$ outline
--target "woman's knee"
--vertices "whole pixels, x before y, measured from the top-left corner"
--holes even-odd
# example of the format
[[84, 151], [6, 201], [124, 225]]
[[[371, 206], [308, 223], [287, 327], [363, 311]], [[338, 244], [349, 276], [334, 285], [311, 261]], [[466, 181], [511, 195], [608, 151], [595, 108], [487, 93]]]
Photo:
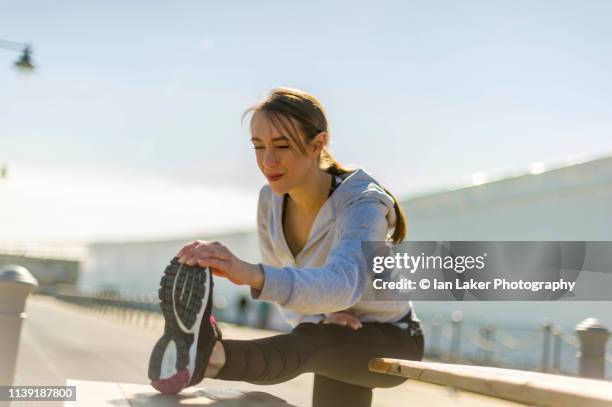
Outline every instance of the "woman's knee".
[[[416, 335], [407, 338], [407, 346], [403, 346], [391, 353], [387, 357], [398, 359], [417, 361], [422, 361], [424, 354], [424, 335]], [[408, 378], [378, 373], [376, 375], [383, 375], [384, 378], [377, 376], [376, 385], [373, 387], [387, 388], [396, 386], [406, 382]]]
[[389, 388], [397, 386], [402, 384], [408, 380], [406, 377], [394, 376], [381, 373], [377, 373], [384, 376], [379, 376], [372, 378], [370, 382], [372, 387], [379, 388]]
[[400, 346], [394, 351], [400, 354], [396, 356], [389, 356], [400, 359], [404, 359], [416, 361], [419, 361], [423, 359], [424, 355], [425, 340], [423, 334], [415, 335], [410, 335], [407, 333], [402, 334], [402, 338], [400, 341]]
[[415, 352], [414, 359], [412, 360], [420, 361], [423, 359], [424, 355], [425, 340], [424, 335], [417, 335], [412, 337], [415, 345]]

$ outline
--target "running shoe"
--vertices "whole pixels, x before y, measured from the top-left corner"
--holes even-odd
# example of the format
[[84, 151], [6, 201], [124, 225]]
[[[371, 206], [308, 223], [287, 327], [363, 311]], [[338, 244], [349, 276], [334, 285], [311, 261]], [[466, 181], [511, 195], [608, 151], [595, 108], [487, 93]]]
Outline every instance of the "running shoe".
[[221, 339], [221, 334], [211, 313], [212, 307], [213, 277], [209, 268], [193, 267], [178, 262], [176, 256], [166, 268], [160, 282], [159, 295], [161, 310], [165, 320], [164, 332], [153, 348], [150, 359], [148, 374], [152, 387], [165, 394], [176, 394], [186, 387], [203, 380], [204, 372], [216, 341]]

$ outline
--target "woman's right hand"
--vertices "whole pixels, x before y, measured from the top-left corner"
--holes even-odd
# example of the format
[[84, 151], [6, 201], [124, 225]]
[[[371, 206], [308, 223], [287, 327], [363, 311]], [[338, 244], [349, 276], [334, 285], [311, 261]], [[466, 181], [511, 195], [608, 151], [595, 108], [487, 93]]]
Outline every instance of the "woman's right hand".
[[190, 244], [183, 247], [177, 255], [179, 262], [190, 266], [209, 267], [215, 276], [223, 277], [238, 285], [248, 285], [256, 289], [262, 289], [265, 276], [263, 270], [259, 265], [249, 263], [240, 259], [236, 256], [225, 246], [219, 242], [210, 242], [198, 240]]
[[356, 330], [362, 327], [361, 321], [351, 312], [347, 310], [343, 311], [335, 312], [328, 314], [326, 314], [326, 318], [321, 322], [324, 324], [335, 324], [343, 326], [347, 326], [352, 329]]

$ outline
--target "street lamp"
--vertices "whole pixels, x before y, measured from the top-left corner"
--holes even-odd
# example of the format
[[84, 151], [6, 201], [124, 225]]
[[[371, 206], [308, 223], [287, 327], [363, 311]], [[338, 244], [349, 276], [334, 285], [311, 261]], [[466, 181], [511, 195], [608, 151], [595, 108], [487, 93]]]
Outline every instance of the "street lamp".
[[[29, 72], [33, 71], [35, 67], [32, 62], [31, 53], [32, 53], [30, 45], [28, 44], [11, 41], [0, 39], [0, 48], [4, 49], [15, 50], [20, 50], [21, 54], [18, 60], [14, 64], [17, 69], [23, 72]], [[8, 170], [6, 165], [2, 165], [0, 168], [0, 180], [6, 179], [7, 177]]]
[[[19, 58], [14, 64], [17, 69], [23, 72], [29, 72], [33, 71], [35, 67], [32, 62], [31, 53], [32, 53], [30, 45], [28, 44], [5, 40], [0, 39], [0, 48], [5, 49], [14, 50], [18, 50], [22, 52]], [[6, 179], [7, 177], [8, 170], [6, 165], [2, 165], [0, 168], [0, 180]]]
[[27, 72], [33, 71], [35, 67], [33, 65], [31, 56], [32, 52], [30, 45], [28, 44], [5, 40], [0, 39], [0, 48], [21, 51], [21, 54], [18, 60], [14, 64], [16, 68], [22, 71]]

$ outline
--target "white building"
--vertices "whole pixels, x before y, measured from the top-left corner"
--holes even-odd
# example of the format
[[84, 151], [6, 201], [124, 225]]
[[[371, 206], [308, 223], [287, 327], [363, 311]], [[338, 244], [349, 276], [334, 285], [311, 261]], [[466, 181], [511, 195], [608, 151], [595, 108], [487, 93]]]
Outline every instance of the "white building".
[[612, 240], [612, 156], [601, 159], [573, 164], [545, 171], [541, 165], [533, 166], [530, 172], [516, 176], [487, 181], [487, 174], [475, 174], [474, 181], [478, 184], [402, 201], [402, 205], [409, 219], [409, 240], [538, 240], [546, 241], [565, 240]]

